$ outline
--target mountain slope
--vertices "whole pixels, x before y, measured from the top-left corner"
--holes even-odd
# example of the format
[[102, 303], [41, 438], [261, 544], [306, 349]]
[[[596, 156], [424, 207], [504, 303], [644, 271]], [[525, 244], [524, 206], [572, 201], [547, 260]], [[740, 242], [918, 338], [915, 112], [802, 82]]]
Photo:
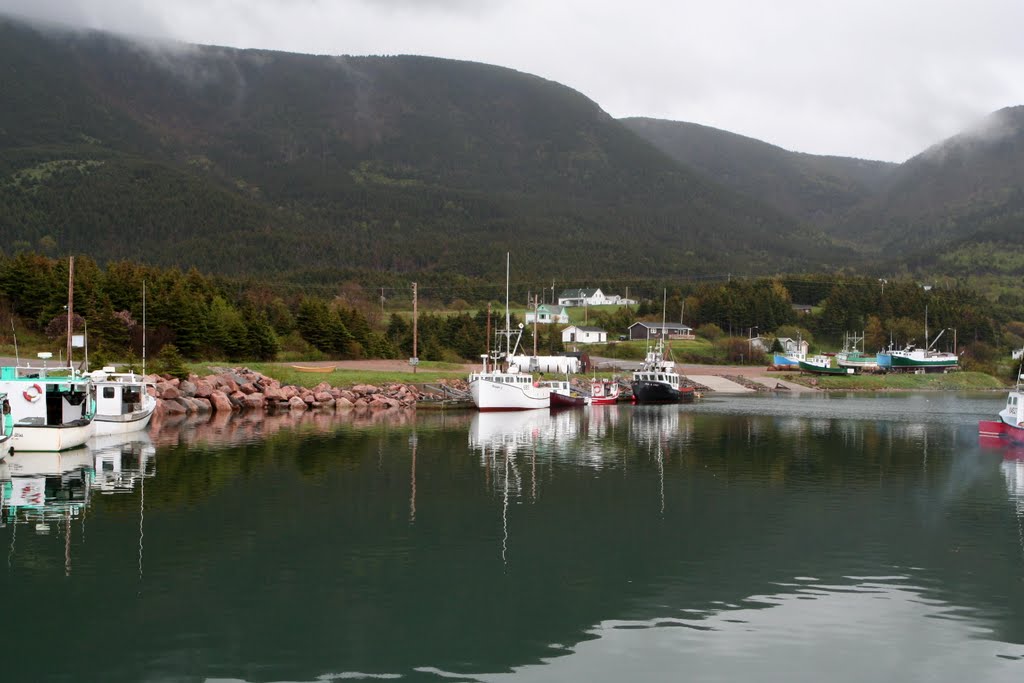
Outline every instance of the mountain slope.
[[162, 264], [192, 265], [224, 272], [266, 272], [278, 277], [329, 279], [345, 272], [436, 271], [491, 278], [501, 272], [501, 253], [510, 249], [529, 254], [528, 275], [581, 275], [625, 269], [639, 276], [814, 267], [832, 256], [827, 243], [775, 209], [731, 191], [675, 163], [571, 89], [536, 77], [488, 65], [418, 57], [325, 57], [195, 46], [143, 46], [105, 34], [45, 31], [0, 18], [0, 58], [7, 67], [0, 76], [0, 237], [5, 244], [38, 245], [105, 258], [123, 254]]
[[896, 165], [885, 162], [812, 155], [793, 152], [750, 138], [698, 124], [645, 118], [621, 119], [623, 124], [682, 164], [697, 171], [738, 192], [766, 203], [799, 220], [824, 225], [866, 200], [883, 187]]

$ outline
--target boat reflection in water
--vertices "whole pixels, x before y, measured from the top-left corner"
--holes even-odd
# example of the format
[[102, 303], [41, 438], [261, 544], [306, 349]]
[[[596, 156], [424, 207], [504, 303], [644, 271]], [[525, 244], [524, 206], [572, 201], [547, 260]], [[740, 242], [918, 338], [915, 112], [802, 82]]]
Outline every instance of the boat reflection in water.
[[73, 450], [60, 452], [19, 452], [8, 457], [0, 463], [0, 517], [4, 524], [32, 524], [39, 533], [49, 533], [51, 523], [78, 518], [88, 504], [94, 475], [92, 452], [87, 448], [82, 447]]
[[155, 449], [146, 431], [132, 434], [95, 437], [85, 446], [64, 452], [18, 452], [0, 462], [0, 516], [5, 524], [33, 524], [38, 533], [48, 533], [52, 522], [68, 522], [81, 517], [88, 506], [93, 492], [110, 493], [131, 491], [142, 478], [155, 476]]
[[95, 480], [93, 486], [102, 494], [131, 492], [143, 479], [155, 477], [156, 473], [155, 460], [156, 449], [147, 431], [141, 431], [126, 435], [112, 435], [93, 438], [89, 444], [94, 460]]

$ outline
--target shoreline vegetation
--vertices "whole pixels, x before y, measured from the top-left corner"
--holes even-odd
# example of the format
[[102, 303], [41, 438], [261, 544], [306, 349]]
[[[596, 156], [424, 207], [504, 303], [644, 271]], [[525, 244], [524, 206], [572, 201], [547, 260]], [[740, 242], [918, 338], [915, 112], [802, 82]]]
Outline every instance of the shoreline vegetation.
[[[684, 375], [701, 374], [755, 378], [771, 386], [773, 379], [787, 381], [824, 391], [1002, 391], [1008, 386], [994, 376], [979, 372], [963, 371], [921, 374], [901, 373], [881, 373], [831, 377], [785, 371], [769, 370], [766, 366], [722, 365], [707, 366], [682, 364], [681, 370]], [[282, 383], [311, 389], [324, 382], [337, 387], [364, 385], [384, 386], [394, 384], [417, 385], [463, 380], [476, 365], [438, 362], [421, 362], [414, 372], [406, 361], [388, 360], [366, 361], [329, 361], [321, 364], [335, 367], [330, 373], [304, 372], [293, 368], [292, 364], [271, 362], [246, 364], [246, 368]], [[230, 365], [222, 363], [190, 363], [186, 366], [191, 373], [202, 376]], [[599, 377], [628, 376], [628, 371], [600, 371], [586, 375]]]

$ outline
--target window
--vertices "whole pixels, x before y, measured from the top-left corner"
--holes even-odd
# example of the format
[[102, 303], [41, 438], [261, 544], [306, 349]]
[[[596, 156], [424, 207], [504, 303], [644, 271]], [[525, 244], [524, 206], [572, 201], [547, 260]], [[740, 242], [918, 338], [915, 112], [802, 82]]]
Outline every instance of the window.
[[111, 399], [115, 397], [115, 387], [103, 387], [103, 398], [107, 399]]

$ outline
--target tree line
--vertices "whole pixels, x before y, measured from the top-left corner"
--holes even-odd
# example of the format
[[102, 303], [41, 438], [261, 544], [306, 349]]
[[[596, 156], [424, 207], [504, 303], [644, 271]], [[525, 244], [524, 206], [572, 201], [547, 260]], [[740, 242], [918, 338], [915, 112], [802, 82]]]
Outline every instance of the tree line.
[[[416, 322], [416, 350], [412, 317], [407, 310], [385, 313], [383, 303], [355, 281], [339, 282], [332, 297], [306, 293], [294, 287], [119, 260], [101, 265], [89, 257], [77, 257], [74, 266], [75, 333], [88, 332], [90, 355], [117, 360], [141, 357], [145, 322], [147, 353], [156, 354], [169, 343], [184, 357], [237, 361], [288, 358], [405, 358], [415, 354], [423, 360], [474, 361], [488, 349], [487, 331], [504, 321], [504, 309], [495, 304], [488, 321], [487, 301], [460, 302], [459, 310], [431, 310], [428, 301]], [[634, 306], [591, 310], [588, 324], [606, 329], [613, 340], [637, 320], [680, 320], [708, 338], [798, 334], [827, 351], [842, 343], [845, 332], [863, 333], [865, 350], [930, 342], [944, 329], [939, 348], [957, 348], [979, 363], [993, 363], [1024, 343], [1021, 302], [1013, 297], [990, 300], [956, 281], [925, 285], [908, 278], [889, 281], [865, 277], [806, 275], [688, 284], [664, 291], [662, 299], [646, 298]], [[0, 308], [11, 321], [0, 328], [5, 342], [16, 320], [28, 334], [44, 336], [58, 348], [65, 342], [69, 262], [24, 250], [12, 256], [0, 255]], [[562, 352], [561, 326], [540, 326], [536, 343], [539, 354]], [[529, 353], [534, 348], [533, 329], [526, 326], [521, 347]], [[793, 306], [806, 303], [810, 310]]]

